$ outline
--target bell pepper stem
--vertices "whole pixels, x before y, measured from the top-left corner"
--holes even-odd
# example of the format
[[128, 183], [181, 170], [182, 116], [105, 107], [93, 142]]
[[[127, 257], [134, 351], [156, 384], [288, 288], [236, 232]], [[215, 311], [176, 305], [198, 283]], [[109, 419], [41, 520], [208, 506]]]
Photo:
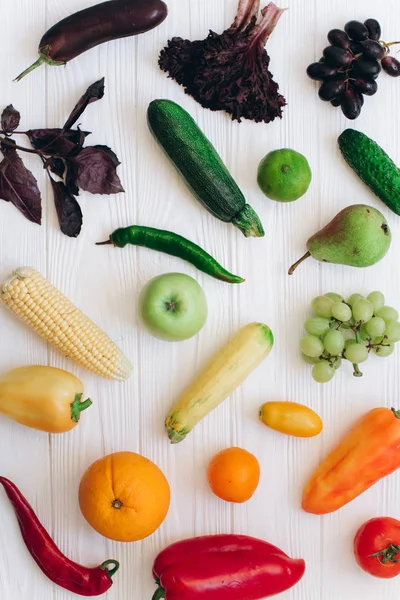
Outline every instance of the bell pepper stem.
[[71, 405], [71, 418], [74, 422], [78, 423], [80, 419], [80, 414], [92, 405], [91, 399], [87, 399], [82, 402], [82, 398], [83, 394], [77, 394], [74, 400]]
[[391, 408], [391, 410], [395, 416], [396, 418], [400, 419], [400, 410], [396, 410], [395, 408]]
[[152, 600], [160, 600], [163, 598], [165, 598], [165, 590], [164, 588], [160, 586], [153, 595]]

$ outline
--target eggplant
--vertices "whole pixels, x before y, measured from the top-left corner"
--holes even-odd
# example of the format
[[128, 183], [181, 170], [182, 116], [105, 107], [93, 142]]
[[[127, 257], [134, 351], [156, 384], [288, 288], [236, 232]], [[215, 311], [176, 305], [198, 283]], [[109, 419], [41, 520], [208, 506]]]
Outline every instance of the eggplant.
[[16, 78], [16, 82], [44, 63], [54, 66], [64, 65], [79, 55], [100, 44], [110, 41], [146, 32], [158, 26], [166, 19], [168, 12], [166, 4], [161, 0], [109, 0], [70, 15], [53, 26], [43, 35], [39, 45], [39, 59]]

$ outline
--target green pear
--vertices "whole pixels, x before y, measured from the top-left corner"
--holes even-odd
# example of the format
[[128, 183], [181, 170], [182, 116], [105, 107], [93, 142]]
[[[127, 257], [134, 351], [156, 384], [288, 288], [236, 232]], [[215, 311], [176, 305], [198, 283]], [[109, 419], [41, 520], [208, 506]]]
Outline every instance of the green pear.
[[365, 205], [352, 205], [340, 211], [332, 221], [308, 240], [307, 245], [308, 252], [289, 269], [289, 274], [293, 274], [298, 265], [310, 256], [319, 261], [347, 265], [355, 267], [366, 267], [375, 264], [385, 256], [391, 243], [391, 232], [384, 216], [375, 208]]

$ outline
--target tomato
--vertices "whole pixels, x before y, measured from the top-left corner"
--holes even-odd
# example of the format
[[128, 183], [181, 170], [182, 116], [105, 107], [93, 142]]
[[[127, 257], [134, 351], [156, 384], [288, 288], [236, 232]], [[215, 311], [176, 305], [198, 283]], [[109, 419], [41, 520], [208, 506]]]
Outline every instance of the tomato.
[[400, 521], [390, 517], [379, 517], [371, 519], [362, 525], [355, 536], [354, 543], [354, 554], [357, 562], [362, 569], [373, 576], [383, 578], [392, 578], [400, 574]]
[[321, 432], [323, 426], [321, 418], [313, 411], [309, 408], [303, 405], [292, 402], [267, 402], [262, 405], [259, 412], [259, 417], [262, 423], [275, 430], [288, 435], [299, 437], [311, 437], [317, 435]]

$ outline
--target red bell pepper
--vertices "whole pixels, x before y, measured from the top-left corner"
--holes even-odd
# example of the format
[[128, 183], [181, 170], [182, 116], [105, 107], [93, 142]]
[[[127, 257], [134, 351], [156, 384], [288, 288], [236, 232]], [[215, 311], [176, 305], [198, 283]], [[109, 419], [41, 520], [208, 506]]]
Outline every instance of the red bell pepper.
[[159, 554], [154, 563], [153, 572], [158, 588], [153, 596], [153, 600], [164, 598], [168, 600], [256, 600], [277, 594], [286, 590], [298, 583], [305, 571], [305, 563], [303, 559], [293, 560], [278, 548], [264, 541], [247, 536], [226, 534], [198, 537], [181, 541], [171, 545]]

